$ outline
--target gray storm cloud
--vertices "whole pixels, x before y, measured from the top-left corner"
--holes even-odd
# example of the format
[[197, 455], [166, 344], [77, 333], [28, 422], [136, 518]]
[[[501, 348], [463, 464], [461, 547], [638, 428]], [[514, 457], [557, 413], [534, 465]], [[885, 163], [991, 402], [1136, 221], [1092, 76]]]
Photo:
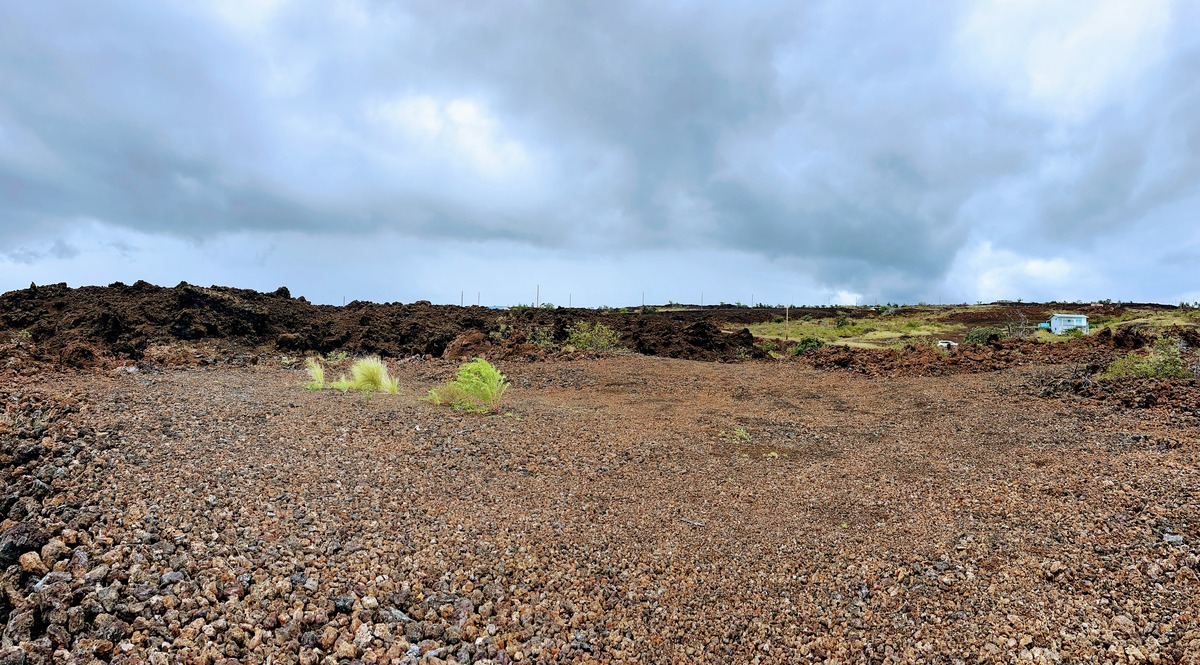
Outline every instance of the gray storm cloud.
[[[297, 232], [324, 235], [395, 233], [413, 238], [504, 242], [604, 256], [639, 249], [723, 249], [761, 255], [831, 288], [907, 297], [928, 293], [972, 247], [1053, 257], [1146, 227], [1181, 238], [1175, 257], [1198, 241], [1188, 210], [1200, 180], [1200, 50], [1186, 25], [1196, 25], [1196, 9], [1165, 2], [1133, 21], [1113, 19], [1107, 3], [1085, 3], [1030, 34], [1021, 15], [990, 3], [760, 3], [748, 8], [719, 3], [217, 3], [206, 5], [64, 3], [10, 3], [0, 10], [0, 236], [9, 245], [41, 238], [81, 219], [200, 241], [232, 232]], [[34, 261], [47, 251], [14, 249], [11, 260]], [[1105, 40], [1074, 39], [1076, 52], [1060, 45], [1073, 31]], [[1121, 58], [1099, 75], [1113, 49]]]

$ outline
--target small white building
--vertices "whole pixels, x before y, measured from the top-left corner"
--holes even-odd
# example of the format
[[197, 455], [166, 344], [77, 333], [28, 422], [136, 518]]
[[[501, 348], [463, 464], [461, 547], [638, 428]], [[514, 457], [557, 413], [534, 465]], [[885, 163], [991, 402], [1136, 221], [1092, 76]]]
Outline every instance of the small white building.
[[1085, 334], [1089, 333], [1088, 317], [1086, 315], [1074, 314], [1060, 314], [1056, 313], [1051, 315], [1049, 322], [1049, 327], [1052, 333], [1060, 335], [1070, 330], [1079, 329]]

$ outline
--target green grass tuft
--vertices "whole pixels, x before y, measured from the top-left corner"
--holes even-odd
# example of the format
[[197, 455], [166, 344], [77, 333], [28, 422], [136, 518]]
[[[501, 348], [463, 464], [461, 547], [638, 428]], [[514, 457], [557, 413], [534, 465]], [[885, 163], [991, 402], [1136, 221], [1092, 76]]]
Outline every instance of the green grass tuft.
[[459, 410], [472, 411], [477, 411], [481, 410], [455, 381], [438, 388], [430, 390], [427, 396], [421, 399], [437, 406], [447, 405]]
[[449, 405], [456, 409], [467, 411], [500, 413], [503, 396], [510, 384], [497, 368], [483, 358], [477, 358], [460, 366], [457, 372], [455, 380], [439, 388], [431, 390], [424, 400], [436, 405]]

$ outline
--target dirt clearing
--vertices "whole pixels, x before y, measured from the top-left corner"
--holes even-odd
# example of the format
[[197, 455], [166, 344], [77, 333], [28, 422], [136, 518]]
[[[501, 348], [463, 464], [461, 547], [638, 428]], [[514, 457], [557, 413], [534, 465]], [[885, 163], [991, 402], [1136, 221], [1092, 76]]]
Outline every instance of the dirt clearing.
[[499, 363], [512, 380], [506, 417], [463, 414], [416, 400], [453, 374], [455, 364], [441, 360], [391, 362], [401, 394], [364, 397], [303, 390], [304, 373], [267, 359], [253, 365], [58, 373], [6, 378], [3, 434], [7, 517], [1, 530], [5, 662], [176, 662], [933, 662], [1141, 662], [1193, 662], [1200, 651], [1197, 608], [1200, 507], [1196, 412], [1176, 407], [1124, 408], [1116, 402], [1032, 394], [1039, 367], [985, 373], [888, 379], [809, 369], [793, 363], [719, 364], [626, 355], [592, 360]]

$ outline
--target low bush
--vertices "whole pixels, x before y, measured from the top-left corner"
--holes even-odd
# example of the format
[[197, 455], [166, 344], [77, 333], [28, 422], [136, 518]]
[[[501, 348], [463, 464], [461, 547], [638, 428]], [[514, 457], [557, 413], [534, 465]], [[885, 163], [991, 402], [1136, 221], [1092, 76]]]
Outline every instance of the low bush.
[[592, 324], [586, 321], [578, 321], [572, 326], [566, 327], [567, 337], [566, 344], [579, 350], [586, 350], [603, 352], [617, 350], [619, 342], [619, 336], [614, 330], [601, 323]]
[[824, 346], [825, 342], [818, 337], [811, 335], [805, 335], [797, 341], [797, 343], [791, 347], [791, 353], [798, 356], [803, 355], [820, 348]]
[[1111, 363], [1106, 371], [1101, 374], [1101, 378], [1188, 378], [1193, 375], [1183, 359], [1178, 340], [1171, 338], [1164, 338], [1157, 341], [1147, 353], [1131, 352]]
[[431, 390], [424, 400], [436, 405], [449, 405], [456, 409], [475, 412], [485, 412], [500, 413], [503, 396], [510, 384], [497, 368], [483, 358], [477, 358], [460, 366], [457, 372], [455, 380], [437, 389]]
[[551, 328], [543, 327], [535, 327], [529, 336], [529, 341], [534, 344], [545, 349], [553, 349], [557, 347], [557, 343], [554, 338], [554, 333]]
[[778, 353], [780, 350], [780, 341], [773, 339], [765, 339], [756, 343], [756, 346], [762, 353], [769, 355]]
[[965, 337], [965, 343], [979, 345], [1001, 340], [1005, 337], [1005, 331], [999, 327], [981, 326], [970, 329]]

